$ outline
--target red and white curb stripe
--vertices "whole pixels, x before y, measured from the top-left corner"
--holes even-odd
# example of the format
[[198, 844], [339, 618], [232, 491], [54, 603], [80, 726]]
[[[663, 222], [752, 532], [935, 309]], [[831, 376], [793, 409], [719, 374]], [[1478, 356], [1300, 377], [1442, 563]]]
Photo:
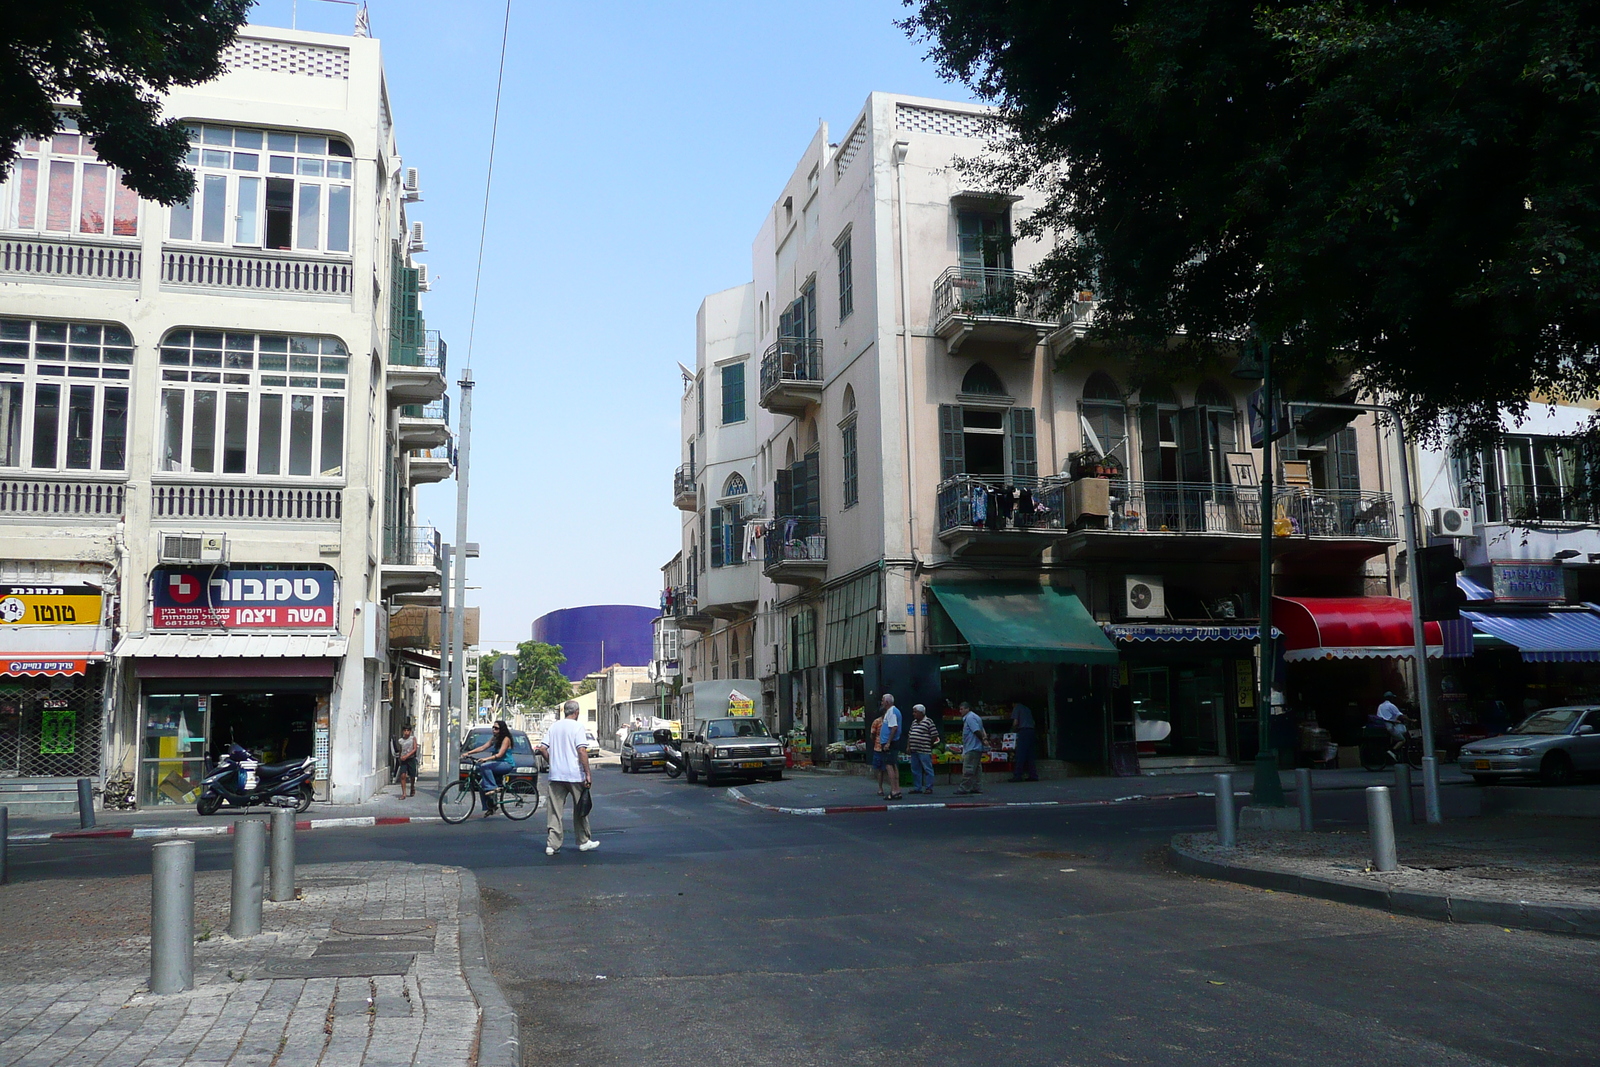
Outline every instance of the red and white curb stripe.
[[[750, 798], [739, 787], [729, 787], [727, 795], [736, 802], [776, 814], [803, 816], [888, 812], [917, 812], [924, 811], [1017, 808], [1088, 808], [1105, 807], [1136, 801], [1161, 801], [1213, 797], [1215, 793], [1195, 791], [1169, 794], [1137, 794], [1116, 798], [1074, 801], [977, 801], [917, 802], [894, 804], [841, 805], [814, 807], [788, 807], [769, 804]], [[1250, 796], [1248, 792], [1236, 792], [1236, 796]]]
[[[60, 831], [51, 833], [11, 834], [8, 840], [14, 843], [65, 840], [124, 839], [194, 837], [225, 835], [234, 833], [234, 822], [219, 825], [113, 828]], [[297, 820], [295, 829], [300, 830], [435, 823], [442, 823], [439, 816], [355, 816], [319, 819]]]

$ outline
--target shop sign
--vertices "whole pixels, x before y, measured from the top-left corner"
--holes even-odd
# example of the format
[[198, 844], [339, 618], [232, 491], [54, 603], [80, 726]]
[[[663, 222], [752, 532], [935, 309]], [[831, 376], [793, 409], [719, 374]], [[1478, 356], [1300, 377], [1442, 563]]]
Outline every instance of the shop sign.
[[1565, 584], [1562, 569], [1559, 565], [1526, 563], [1518, 561], [1494, 561], [1492, 567], [1494, 599], [1498, 601], [1522, 601], [1559, 602], [1565, 599]]
[[0, 674], [11, 676], [56, 676], [81, 675], [86, 673], [88, 663], [87, 659], [42, 659], [12, 659], [0, 660]]
[[99, 588], [87, 585], [0, 585], [0, 624], [15, 625], [99, 625], [101, 618], [102, 592]]
[[192, 568], [156, 568], [152, 573], [153, 627], [175, 629], [334, 629], [336, 616], [336, 577], [332, 570], [303, 571], [219, 566]]
[[731, 690], [729, 698], [729, 709], [728, 714], [732, 717], [753, 717], [755, 713], [754, 701], [737, 690]]

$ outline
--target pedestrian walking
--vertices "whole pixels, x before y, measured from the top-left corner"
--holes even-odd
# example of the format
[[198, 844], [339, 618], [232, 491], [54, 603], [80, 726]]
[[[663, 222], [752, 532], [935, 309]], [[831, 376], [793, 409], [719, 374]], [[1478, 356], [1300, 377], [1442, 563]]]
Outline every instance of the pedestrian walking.
[[400, 786], [402, 800], [408, 796], [407, 790], [408, 782], [410, 789], [409, 796], [415, 797], [415, 786], [418, 775], [418, 745], [409, 723], [402, 727], [400, 739], [397, 746], [397, 779]]
[[967, 702], [962, 702], [959, 707], [963, 714], [962, 723], [962, 747], [963, 775], [961, 784], [955, 792], [964, 795], [982, 792], [982, 756], [987, 750], [987, 737], [982, 720]]
[[1019, 702], [1012, 702], [1012, 729], [1016, 736], [1015, 756], [1011, 781], [1039, 781], [1036, 760], [1036, 731], [1033, 713], [1027, 705]]
[[568, 700], [563, 706], [563, 719], [553, 724], [537, 750], [549, 760], [547, 779], [549, 795], [547, 856], [554, 856], [561, 848], [564, 840], [563, 811], [568, 799], [573, 803], [573, 822], [578, 841], [578, 850], [584, 852], [596, 849], [599, 843], [592, 838], [589, 821], [589, 792], [592, 781], [585, 731], [578, 721], [580, 707], [576, 700]]
[[908, 730], [906, 748], [910, 761], [913, 780], [912, 792], [930, 795], [934, 792], [933, 748], [939, 737], [937, 724], [927, 715], [925, 705], [917, 704], [912, 707], [912, 722]]
[[880, 797], [890, 800], [900, 800], [898, 759], [894, 747], [894, 742], [900, 735], [901, 715], [894, 703], [893, 693], [884, 693], [881, 698], [881, 714], [874, 722], [872, 731], [873, 745], [873, 767], [878, 780]]

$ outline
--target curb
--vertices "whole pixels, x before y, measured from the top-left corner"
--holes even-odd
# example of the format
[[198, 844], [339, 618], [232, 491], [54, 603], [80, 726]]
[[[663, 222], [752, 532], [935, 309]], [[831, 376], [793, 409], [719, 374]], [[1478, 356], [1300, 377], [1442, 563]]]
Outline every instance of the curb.
[[1593, 937], [1600, 936], [1600, 907], [1576, 905], [1542, 904], [1525, 901], [1500, 901], [1385, 888], [1360, 886], [1325, 878], [1265, 870], [1224, 863], [1194, 855], [1180, 848], [1175, 837], [1169, 844], [1169, 856], [1175, 867], [1184, 873], [1279, 891], [1449, 923], [1487, 924], [1510, 928]]
[[485, 936], [481, 917], [479, 887], [472, 871], [459, 867], [460, 883], [458, 930], [463, 974], [479, 1008], [480, 1020], [475, 1064], [479, 1067], [521, 1067], [518, 1017], [509, 1004], [488, 966]]
[[[729, 787], [725, 794], [733, 801], [771, 813], [794, 816], [821, 816], [842, 814], [874, 813], [891, 811], [900, 812], [1018, 808], [1083, 808], [1106, 807], [1136, 801], [1160, 801], [1212, 797], [1214, 793], [1198, 792], [1147, 795], [1137, 794], [1117, 798], [1076, 801], [965, 801], [909, 803], [892, 806], [888, 804], [846, 805], [801, 808], [773, 805], [752, 799], [737, 787]], [[1246, 796], [1250, 794], [1237, 792], [1235, 796]]]
[[[233, 834], [234, 822], [230, 821], [223, 825], [112, 828], [16, 834], [9, 835], [10, 842], [32, 842], [58, 840], [76, 840], [195, 837]], [[295, 823], [297, 831], [335, 828], [440, 823], [442, 819], [437, 816], [358, 816], [300, 820]]]

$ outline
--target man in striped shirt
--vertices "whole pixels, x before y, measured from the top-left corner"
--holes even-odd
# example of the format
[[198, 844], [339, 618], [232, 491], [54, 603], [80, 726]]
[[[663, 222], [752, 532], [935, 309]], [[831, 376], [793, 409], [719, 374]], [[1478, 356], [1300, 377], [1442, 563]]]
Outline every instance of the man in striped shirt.
[[933, 747], [939, 737], [937, 724], [927, 716], [925, 705], [917, 704], [912, 709], [913, 721], [908, 732], [906, 750], [910, 759], [913, 782], [912, 792], [931, 795], [933, 791], [934, 777], [932, 758]]

